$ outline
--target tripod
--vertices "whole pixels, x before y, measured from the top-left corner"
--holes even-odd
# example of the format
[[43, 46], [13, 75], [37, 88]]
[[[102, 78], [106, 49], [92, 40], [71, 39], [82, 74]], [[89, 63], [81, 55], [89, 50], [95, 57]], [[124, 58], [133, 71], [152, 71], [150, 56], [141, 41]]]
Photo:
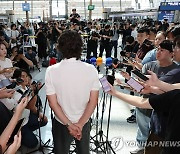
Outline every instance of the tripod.
[[[91, 138], [93, 141], [96, 147], [93, 151], [96, 151], [94, 152], [98, 153], [98, 149], [99, 149], [105, 154], [110, 150], [115, 154], [116, 154], [112, 147], [111, 146], [109, 139], [108, 141], [109, 133], [110, 118], [111, 112], [112, 96], [110, 96], [110, 102], [108, 116], [107, 128], [106, 137], [105, 135], [104, 135], [102, 126], [104, 117], [105, 106], [105, 102], [107, 102], [107, 96], [108, 96], [104, 91], [103, 94], [103, 98], [102, 111], [102, 115], [100, 123], [100, 128], [98, 132], [98, 126], [99, 110], [99, 106], [97, 105], [96, 122], [96, 134], [93, 138], [92, 136]], [[113, 69], [112, 73], [111, 82], [110, 79], [108, 81], [113, 85], [114, 81], [114, 73], [115, 73]], [[106, 70], [106, 75], [108, 71], [108, 67]], [[103, 137], [105, 136], [105, 140], [103, 140]], [[99, 136], [99, 141], [98, 138], [98, 134]], [[106, 78], [108, 79], [108, 77]]]
[[[51, 152], [48, 154], [53, 153], [53, 147], [49, 146], [50, 140], [49, 138], [45, 143], [42, 142], [41, 133], [41, 128], [40, 130], [41, 124], [41, 120], [39, 117], [38, 119], [39, 128], [38, 126], [39, 141], [39, 147], [36, 149], [28, 153], [28, 154], [33, 153], [37, 151], [39, 151], [43, 153], [44, 154], [45, 154], [44, 149], [45, 148], [49, 149], [47, 148], [52, 148], [52, 152]], [[41, 107], [40, 103], [40, 99], [41, 98], [37, 97], [37, 107], [38, 105], [37, 110], [37, 115], [39, 116], [40, 114], [40, 105]], [[42, 118], [44, 121], [44, 117], [47, 103], [47, 96], [46, 98], [45, 105], [43, 113], [43, 117]], [[35, 95], [32, 97], [38, 96], [38, 93], [40, 90], [45, 84], [45, 83], [37, 90], [36, 95]], [[43, 143], [43, 145], [41, 144]]]

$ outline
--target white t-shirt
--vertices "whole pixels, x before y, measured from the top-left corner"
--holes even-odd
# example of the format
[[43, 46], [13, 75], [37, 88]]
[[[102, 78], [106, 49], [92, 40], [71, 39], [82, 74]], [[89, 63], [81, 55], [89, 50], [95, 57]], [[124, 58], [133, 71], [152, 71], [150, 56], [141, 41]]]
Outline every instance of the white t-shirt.
[[8, 34], [9, 37], [13, 37], [17, 38], [19, 35], [19, 31], [17, 30], [11, 30]]
[[[78, 122], [78, 121], [84, 112], [90, 97], [90, 93], [93, 89], [98, 91], [100, 87], [97, 70], [96, 70], [94, 66], [80, 61], [81, 60], [77, 60], [74, 58], [69, 58], [71, 59], [67, 59], [63, 60], [59, 63], [51, 66], [47, 68], [45, 78], [45, 83], [46, 93], [47, 95], [51, 95], [56, 94], [57, 98], [57, 100], [67, 118], [74, 123]], [[56, 120], [57, 120], [62, 123], [59, 119], [55, 116]]]
[[[0, 70], [3, 70], [5, 68], [13, 67], [12, 62], [9, 58], [5, 58], [5, 60], [0, 60]], [[13, 73], [8, 74], [10, 73], [5, 73], [0, 75], [0, 79], [2, 79], [12, 77]]]

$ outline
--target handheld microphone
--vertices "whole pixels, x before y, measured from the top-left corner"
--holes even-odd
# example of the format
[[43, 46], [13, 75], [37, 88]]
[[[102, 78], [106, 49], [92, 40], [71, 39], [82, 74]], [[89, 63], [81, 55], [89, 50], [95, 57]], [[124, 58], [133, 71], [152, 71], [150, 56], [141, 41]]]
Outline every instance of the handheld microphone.
[[56, 64], [56, 58], [52, 57], [51, 56], [49, 63], [50, 66]]

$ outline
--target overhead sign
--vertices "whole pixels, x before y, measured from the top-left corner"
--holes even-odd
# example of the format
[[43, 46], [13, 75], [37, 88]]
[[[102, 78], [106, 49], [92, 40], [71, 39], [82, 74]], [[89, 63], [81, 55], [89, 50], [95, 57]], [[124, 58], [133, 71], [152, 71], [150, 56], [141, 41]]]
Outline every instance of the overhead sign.
[[159, 11], [158, 15], [158, 19], [159, 21], [163, 21], [164, 19], [168, 19], [168, 21], [169, 23], [174, 22], [174, 11]]
[[88, 5], [88, 10], [94, 10], [95, 6], [96, 5]]
[[30, 4], [28, 3], [22, 3], [22, 7], [23, 11], [30, 11]]
[[159, 10], [162, 11], [167, 11], [170, 10], [168, 11], [175, 10], [180, 10], [180, 2], [161, 2], [160, 5]]

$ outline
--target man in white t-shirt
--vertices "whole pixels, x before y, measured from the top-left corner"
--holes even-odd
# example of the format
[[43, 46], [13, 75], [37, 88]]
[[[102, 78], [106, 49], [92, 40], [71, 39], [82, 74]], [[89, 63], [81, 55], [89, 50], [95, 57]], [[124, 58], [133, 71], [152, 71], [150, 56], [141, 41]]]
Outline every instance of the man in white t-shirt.
[[69, 154], [70, 145], [74, 137], [76, 143], [77, 153], [80, 154], [89, 154], [90, 130], [90, 124], [89, 120], [97, 104], [98, 100], [99, 86], [100, 88], [99, 82], [98, 75], [97, 71], [94, 66], [80, 61], [81, 52], [83, 43], [80, 35], [76, 31], [68, 30], [63, 32], [58, 41], [58, 46], [59, 50], [63, 55], [63, 60], [59, 63], [52, 66], [48, 67], [46, 72], [45, 79], [46, 94], [51, 108], [55, 114], [52, 126], [52, 130], [54, 143], [54, 152], [57, 154], [61, 153], [65, 154]]

